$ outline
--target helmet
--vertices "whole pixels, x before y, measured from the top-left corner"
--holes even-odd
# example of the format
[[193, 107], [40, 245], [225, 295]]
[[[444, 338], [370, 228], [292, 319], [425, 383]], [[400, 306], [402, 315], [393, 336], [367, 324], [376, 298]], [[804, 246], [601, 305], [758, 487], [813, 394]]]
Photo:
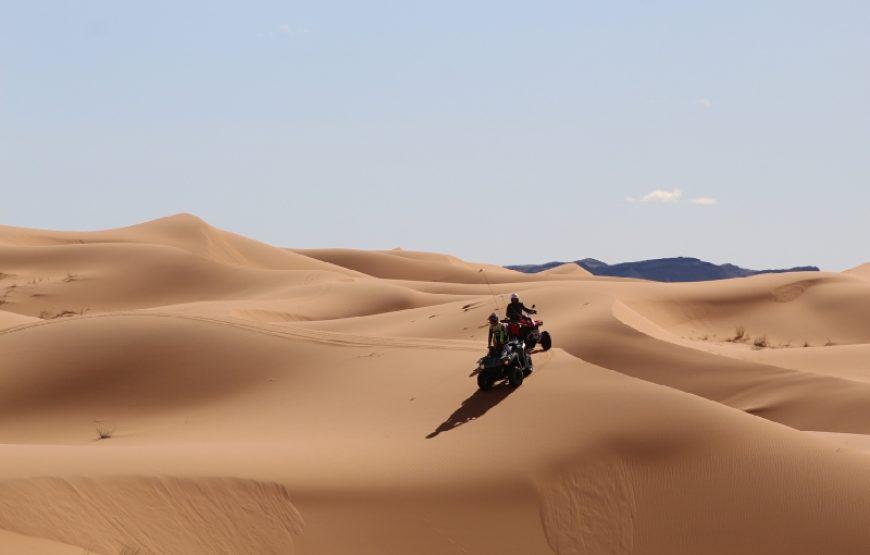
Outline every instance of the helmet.
[[511, 301], [518, 301], [519, 299], [519, 297], [517, 293], [512, 293], [510, 297]]
[[498, 316], [494, 313], [493, 313], [488, 317], [488, 321], [492, 324], [494, 324], [498, 322]]

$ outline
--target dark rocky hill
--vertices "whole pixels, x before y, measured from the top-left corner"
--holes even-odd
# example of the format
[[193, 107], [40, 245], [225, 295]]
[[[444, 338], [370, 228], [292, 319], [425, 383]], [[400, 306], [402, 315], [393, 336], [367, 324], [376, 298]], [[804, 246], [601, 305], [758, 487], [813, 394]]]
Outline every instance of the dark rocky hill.
[[[750, 276], [759, 274], [807, 271], [820, 271], [816, 266], [805, 266], [783, 269], [751, 270], [731, 264], [718, 265], [695, 258], [685, 257], [677, 257], [610, 264], [591, 258], [573, 261], [595, 275], [636, 278], [666, 282], [708, 281]], [[507, 268], [527, 273], [537, 273], [565, 263], [555, 261], [538, 265], [512, 265]]]

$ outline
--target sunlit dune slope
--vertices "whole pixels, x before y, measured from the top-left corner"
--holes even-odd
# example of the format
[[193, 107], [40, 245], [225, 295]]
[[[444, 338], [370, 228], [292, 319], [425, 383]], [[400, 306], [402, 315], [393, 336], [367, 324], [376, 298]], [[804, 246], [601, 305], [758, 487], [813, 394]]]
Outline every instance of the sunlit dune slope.
[[695, 339], [703, 337], [721, 340], [733, 338], [740, 327], [749, 338], [762, 337], [775, 346], [794, 346], [801, 344], [822, 345], [830, 340], [839, 344], [870, 342], [870, 317], [870, 286], [864, 281], [838, 274], [812, 272], [762, 275], [749, 278], [727, 280], [713, 286], [708, 283], [687, 284], [677, 288], [646, 288], [639, 293], [626, 295], [624, 303], [659, 325], [677, 334]]
[[843, 273], [845, 274], [858, 277], [865, 279], [870, 279], [870, 263], [864, 264], [846, 271]]
[[259, 297], [280, 292], [289, 288], [318, 282], [350, 278], [338, 272], [306, 269], [266, 270], [216, 262], [176, 248], [153, 244], [98, 243], [98, 244], [33, 247], [0, 247], [0, 264], [9, 277], [0, 282], [0, 293], [5, 299], [4, 310], [33, 316], [50, 317], [96, 311], [123, 310], [205, 300]]
[[352, 273], [329, 264], [213, 227], [202, 220], [189, 214], [179, 214], [128, 227], [104, 231], [84, 232], [66, 232], [28, 229], [0, 226], [0, 244], [19, 247], [74, 245], [86, 245], [107, 243], [121, 244], [128, 243], [162, 245], [176, 248], [215, 262], [266, 269], [323, 270]]
[[0, 330], [32, 322], [38, 321], [38, 319], [29, 317], [14, 313], [0, 310]]
[[551, 276], [554, 275], [565, 275], [581, 277], [589, 277], [593, 275], [589, 271], [575, 263], [565, 263], [540, 273]]

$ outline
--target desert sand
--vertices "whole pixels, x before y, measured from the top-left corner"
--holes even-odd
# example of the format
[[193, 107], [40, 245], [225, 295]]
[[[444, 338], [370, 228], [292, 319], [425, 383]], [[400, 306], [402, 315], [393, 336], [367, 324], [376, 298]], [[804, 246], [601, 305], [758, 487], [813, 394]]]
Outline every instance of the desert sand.
[[[595, 277], [572, 265], [531, 276], [446, 255], [401, 250], [297, 249], [273, 247], [211, 226], [192, 215], [178, 215], [121, 229], [96, 232], [63, 232], [0, 227], [0, 553], [246, 553], [741, 554], [870, 553], [870, 271], [775, 274], [722, 282], [667, 284]], [[479, 392], [472, 373], [486, 343], [486, 317], [515, 291], [538, 308], [555, 348], [535, 354], [535, 371], [521, 387]]]

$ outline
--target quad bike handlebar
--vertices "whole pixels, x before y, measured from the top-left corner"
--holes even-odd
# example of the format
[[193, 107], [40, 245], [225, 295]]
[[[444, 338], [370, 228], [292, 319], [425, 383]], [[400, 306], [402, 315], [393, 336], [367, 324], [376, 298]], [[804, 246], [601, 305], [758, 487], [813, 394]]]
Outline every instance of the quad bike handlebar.
[[524, 317], [517, 321], [513, 321], [507, 318], [500, 320], [501, 323], [508, 324], [517, 323], [524, 326], [529, 326], [534, 327], [542, 325], [544, 321], [535, 319], [528, 317]]

